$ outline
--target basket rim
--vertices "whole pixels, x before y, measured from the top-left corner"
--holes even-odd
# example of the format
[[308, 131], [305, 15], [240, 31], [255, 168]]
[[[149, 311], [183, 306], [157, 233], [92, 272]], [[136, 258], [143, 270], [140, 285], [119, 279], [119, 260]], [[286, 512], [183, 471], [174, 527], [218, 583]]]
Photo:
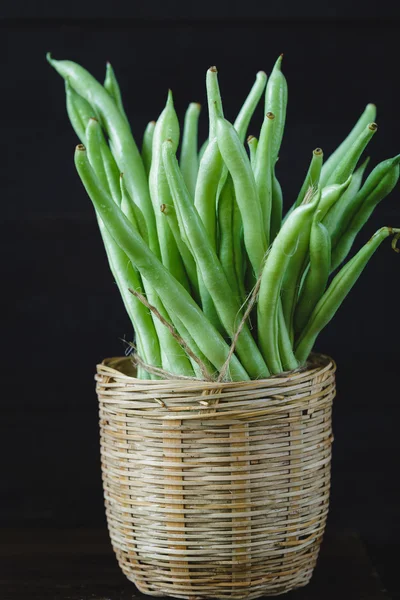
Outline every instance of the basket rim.
[[131, 374], [127, 374], [124, 370], [129, 364], [131, 372], [135, 370], [130, 356], [109, 357], [104, 359], [96, 365], [98, 375], [103, 375], [112, 378], [122, 379], [127, 383], [143, 386], [181, 386], [184, 384], [190, 387], [200, 385], [204, 389], [225, 389], [230, 387], [241, 386], [255, 387], [263, 386], [267, 387], [291, 381], [310, 377], [313, 373], [322, 373], [329, 370], [335, 373], [337, 368], [336, 363], [330, 356], [320, 353], [311, 353], [305, 365], [295, 370], [282, 372], [282, 373], [265, 378], [249, 380], [224, 382], [208, 381], [194, 378], [176, 379], [165, 379], [153, 380], [139, 379]]

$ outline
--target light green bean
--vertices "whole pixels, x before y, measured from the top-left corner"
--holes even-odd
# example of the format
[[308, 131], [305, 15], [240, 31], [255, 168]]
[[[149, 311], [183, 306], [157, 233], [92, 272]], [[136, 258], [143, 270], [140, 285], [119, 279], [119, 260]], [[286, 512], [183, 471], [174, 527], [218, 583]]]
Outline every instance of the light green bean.
[[196, 183], [199, 166], [198, 151], [198, 123], [201, 107], [199, 103], [191, 103], [188, 108], [185, 115], [180, 158], [180, 166], [186, 185], [193, 200], [195, 195]]
[[147, 177], [149, 176], [151, 167], [152, 155], [152, 148], [154, 132], [156, 125], [156, 121], [153, 120], [148, 123], [145, 130], [143, 137], [141, 153], [142, 159]]

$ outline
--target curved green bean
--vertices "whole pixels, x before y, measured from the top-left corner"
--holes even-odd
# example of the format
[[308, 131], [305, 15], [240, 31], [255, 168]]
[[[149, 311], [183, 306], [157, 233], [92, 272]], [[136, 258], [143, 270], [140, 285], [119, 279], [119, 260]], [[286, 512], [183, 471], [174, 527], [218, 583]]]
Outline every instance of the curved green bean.
[[241, 214], [243, 225], [245, 246], [256, 277], [259, 273], [262, 265], [266, 248], [266, 239], [262, 216], [262, 210], [259, 202], [255, 180], [247, 154], [233, 126], [223, 118], [217, 120], [217, 133], [218, 145], [223, 159], [232, 177], [234, 185], [236, 198]]
[[160, 210], [160, 205], [173, 203], [164, 169], [162, 155], [162, 144], [167, 139], [172, 139], [176, 150], [179, 140], [179, 125], [173, 104], [172, 92], [169, 91], [166, 105], [158, 119], [155, 127], [153, 139], [151, 167], [149, 177], [149, 184], [150, 196], [153, 203], [156, 219], [157, 234], [160, 248], [162, 261], [172, 275], [188, 290], [190, 289], [188, 279], [175, 240], [166, 220], [163, 216]]
[[301, 204], [310, 186], [315, 188], [318, 186], [322, 167], [323, 163], [323, 150], [319, 147], [313, 150], [311, 161], [304, 181], [296, 201], [293, 206], [294, 209]]
[[285, 275], [291, 260], [296, 252], [300, 237], [307, 228], [315, 207], [315, 201], [296, 208], [285, 222], [269, 250], [262, 272], [257, 311], [259, 344], [264, 358], [271, 373], [279, 373], [282, 369], [279, 350], [278, 319], [278, 308], [281, 291]]
[[[176, 315], [190, 333], [196, 344], [218, 371], [222, 368], [228, 356], [229, 348], [223, 338], [210, 324], [198, 306], [187, 291], [167, 270], [159, 260], [143, 241], [141, 237], [109, 195], [103, 189], [96, 178], [87, 158], [85, 149], [81, 144], [75, 151], [75, 163], [80, 177], [89, 196], [102, 219], [107, 219], [107, 227], [113, 237], [142, 275], [154, 288], [172, 318]], [[249, 376], [234, 354], [230, 362], [230, 374], [234, 380], [248, 380]]]
[[378, 203], [386, 197], [393, 189], [397, 183], [399, 178], [399, 159], [392, 159], [392, 166], [384, 176], [375, 188], [365, 195], [363, 188], [366, 187], [367, 193], [371, 188], [368, 179], [360, 192], [363, 196], [363, 200], [347, 227], [340, 237], [335, 247], [332, 251], [332, 259], [331, 270], [333, 271], [343, 262], [350, 251], [356, 237], [374, 210]]
[[125, 184], [123, 174], [121, 174], [120, 179], [121, 201], [120, 207], [122, 211], [132, 224], [141, 236], [147, 245], [149, 241], [147, 226], [143, 214], [138, 206], [135, 204], [130, 196]]
[[[234, 298], [220, 262], [208, 239], [207, 234], [194, 206], [191, 201], [182, 177], [175, 154], [175, 149], [171, 141], [166, 141], [163, 145], [163, 155], [164, 165], [175, 206], [179, 206], [187, 236], [190, 238], [197, 266], [206, 288], [210, 294], [220, 319], [225, 329], [233, 339], [242, 317], [238, 301]], [[266, 377], [268, 372], [260, 352], [246, 324], [237, 339], [236, 350], [243, 366], [252, 378]]]
[[286, 117], [287, 99], [288, 93], [286, 80], [281, 70], [281, 66], [283, 55], [282, 53], [277, 59], [266, 86], [265, 101], [265, 113], [272, 112], [275, 116], [275, 122], [273, 135], [271, 164], [275, 164], [278, 157], [283, 135]]
[[96, 117], [96, 112], [87, 101], [83, 98], [72, 88], [66, 79], [65, 84], [67, 113], [71, 124], [75, 132], [81, 143], [86, 144], [86, 128], [90, 118]]
[[329, 178], [324, 181], [323, 186], [335, 183], [342, 183], [348, 179], [348, 178], [353, 172], [360, 158], [362, 153], [373, 136], [376, 132], [378, 127], [374, 122], [367, 125], [361, 132], [352, 145], [351, 145], [346, 153], [333, 170]]
[[155, 126], [156, 128], [156, 121], [153, 120], [148, 123], [144, 132], [142, 144], [141, 155], [147, 177], [149, 176], [150, 171], [151, 167], [152, 155], [152, 148]]
[[270, 230], [270, 234], [269, 243], [272, 243], [276, 237], [282, 225], [283, 205], [283, 199], [282, 188], [276, 176], [275, 169], [274, 167], [272, 174], [272, 202], [271, 207]]
[[188, 191], [193, 199], [195, 194], [197, 176], [199, 167], [198, 150], [198, 123], [201, 107], [199, 103], [191, 103], [186, 111], [183, 131], [180, 158], [180, 166]]
[[272, 204], [272, 180], [274, 167], [274, 163], [271, 162], [272, 158], [272, 147], [275, 117], [274, 113], [268, 112], [265, 117], [263, 123], [260, 133], [257, 149], [255, 164], [253, 168], [259, 201], [261, 206], [265, 231], [266, 245], [268, 248], [270, 239], [270, 227]]
[[251, 89], [249, 94], [246, 99], [235, 120], [234, 126], [242, 143], [244, 142], [249, 124], [252, 117], [266, 86], [267, 76], [265, 72], [259, 71], [256, 76], [256, 80]]
[[108, 61], [106, 64], [106, 75], [105, 80], [103, 85], [104, 87], [113, 99], [122, 116], [123, 116], [128, 124], [129, 126], [129, 122], [123, 105], [122, 98], [120, 89], [113, 67]]
[[89, 160], [102, 185], [109, 191], [115, 202], [119, 205], [121, 204], [121, 194], [119, 181], [120, 179], [120, 173], [102, 132], [99, 122], [94, 118], [90, 118], [87, 125], [85, 135]]
[[322, 168], [320, 182], [321, 187], [326, 186], [328, 181], [331, 177], [332, 173], [347, 154], [354, 143], [367, 126], [369, 124], [375, 121], [376, 117], [376, 106], [373, 104], [368, 104], [353, 129], [346, 138], [325, 162]]
[[331, 242], [329, 232], [322, 222], [323, 212], [318, 209], [314, 217], [311, 230], [309, 250], [310, 258], [310, 265], [303, 282], [294, 315], [294, 327], [296, 335], [300, 334], [306, 325], [315, 306], [325, 291], [330, 272], [331, 260]]
[[289, 334], [284, 317], [281, 299], [278, 299], [278, 306], [277, 308], [278, 312], [277, 316], [278, 322], [278, 347], [280, 359], [283, 370], [288, 371], [298, 368], [299, 364], [295, 356]]
[[374, 235], [359, 251], [339, 272], [334, 278], [327, 290], [316, 306], [303, 333], [300, 338], [296, 348], [296, 357], [302, 365], [307, 359], [314, 345], [316, 338], [322, 329], [329, 323], [348, 294], [358, 279], [371, 257], [380, 245], [388, 236], [400, 231], [400, 229], [395, 229], [388, 227], [383, 227], [377, 231]]

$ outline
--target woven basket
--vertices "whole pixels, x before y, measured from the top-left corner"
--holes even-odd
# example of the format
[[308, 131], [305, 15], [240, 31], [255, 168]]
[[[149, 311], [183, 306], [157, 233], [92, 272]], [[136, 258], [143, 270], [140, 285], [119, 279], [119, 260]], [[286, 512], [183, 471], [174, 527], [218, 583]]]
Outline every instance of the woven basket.
[[100, 411], [102, 469], [107, 520], [113, 547], [122, 571], [145, 594], [183, 598], [221, 598], [240, 599], [281, 594], [309, 583], [316, 562], [328, 511], [332, 433], [331, 428], [331, 411], [335, 390], [335, 365], [329, 358], [316, 354], [305, 370], [257, 381], [219, 384], [192, 380], [145, 381], [134, 378], [130, 360], [125, 358], [109, 359], [98, 366], [97, 383]]

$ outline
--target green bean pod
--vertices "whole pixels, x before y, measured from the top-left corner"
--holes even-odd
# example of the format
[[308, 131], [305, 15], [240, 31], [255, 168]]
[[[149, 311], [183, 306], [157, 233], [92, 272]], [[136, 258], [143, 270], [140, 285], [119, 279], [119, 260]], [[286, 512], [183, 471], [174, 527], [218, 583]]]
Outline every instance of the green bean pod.
[[277, 60], [267, 83], [265, 97], [265, 113], [272, 112], [275, 116], [275, 122], [273, 135], [271, 164], [275, 164], [278, 157], [283, 136], [286, 117], [287, 99], [288, 93], [286, 80], [281, 70], [281, 66], [283, 55], [282, 53]]
[[86, 128], [90, 118], [96, 117], [96, 112], [87, 101], [78, 94], [71, 86], [66, 79], [65, 84], [67, 113], [72, 126], [81, 143], [86, 144]]
[[329, 323], [365, 268], [369, 260], [380, 245], [388, 236], [400, 231], [399, 229], [393, 229], [389, 227], [383, 227], [377, 231], [374, 235], [358, 252], [339, 272], [334, 278], [327, 290], [319, 301], [312, 313], [307, 325], [302, 334], [298, 342], [296, 349], [296, 357], [302, 365], [307, 359], [312, 349], [316, 339], [321, 330]]
[[259, 71], [256, 76], [256, 80], [251, 89], [251, 90], [235, 120], [234, 126], [242, 143], [244, 142], [250, 121], [265, 89], [267, 80], [267, 76], [265, 72]]
[[[234, 297], [219, 260], [208, 239], [207, 234], [194, 206], [191, 201], [176, 159], [174, 147], [170, 140], [163, 144], [163, 155], [164, 165], [174, 202], [174, 205], [179, 207], [186, 231], [186, 235], [190, 238], [197, 266], [205, 286], [210, 294], [222, 324], [229, 335], [233, 338], [240, 323], [242, 316], [240, 312], [240, 304]], [[236, 351], [245, 369], [252, 378], [265, 377], [268, 371], [260, 352], [247, 326], [245, 324], [236, 342]]]
[[295, 208], [301, 204], [309, 188], [312, 187], [316, 188], [318, 186], [322, 167], [323, 163], [323, 150], [319, 147], [313, 150], [312, 157], [306, 176], [300, 191], [293, 208]]
[[245, 281], [245, 273], [247, 264], [246, 257], [244, 250], [243, 225], [239, 207], [234, 196], [233, 207], [232, 236], [233, 238], [234, 266], [241, 302], [244, 302], [246, 298]]
[[283, 370], [287, 371], [296, 369], [299, 365], [294, 353], [291, 341], [284, 317], [281, 299], [278, 299], [278, 313], [277, 317], [278, 321], [278, 347], [280, 359]]
[[216, 218], [217, 204], [219, 185], [223, 168], [223, 162], [216, 137], [208, 145], [200, 163], [195, 193], [195, 199], [194, 204], [207, 232], [209, 240], [214, 249], [216, 249], [217, 239], [217, 222]]
[[272, 146], [275, 117], [274, 113], [268, 112], [265, 117], [261, 130], [257, 148], [255, 165], [253, 169], [259, 201], [261, 206], [265, 231], [266, 245], [268, 248], [270, 237], [270, 227], [272, 204], [272, 180], [274, 167], [274, 163], [271, 162], [272, 158]]
[[334, 248], [340, 235], [346, 225], [352, 217], [356, 209], [354, 200], [361, 187], [363, 176], [370, 159], [368, 157], [356, 170], [351, 177], [350, 183], [348, 187], [327, 213], [323, 221], [329, 232], [331, 237], [331, 243]]
[[110, 139], [110, 143], [119, 171], [125, 173], [128, 189], [131, 196], [140, 207], [145, 217], [149, 232], [150, 246], [154, 253], [159, 256], [159, 246], [157, 236], [154, 212], [149, 194], [148, 183], [141, 157], [126, 120], [121, 114], [114, 101], [104, 87], [81, 66], [71, 61], [55, 61], [48, 53], [47, 58], [49, 62], [64, 79], [69, 81], [70, 86], [91, 105], [96, 111]]
[[234, 226], [234, 208], [235, 202], [233, 182], [229, 175], [221, 193], [218, 205], [219, 241], [218, 256], [224, 272], [235, 298], [240, 306], [242, 300], [242, 296], [239, 287], [237, 276], [237, 269], [235, 253]]
[[262, 265], [266, 248], [266, 239], [262, 216], [262, 210], [259, 202], [255, 180], [247, 154], [233, 126], [223, 118], [217, 120], [217, 133], [218, 145], [223, 159], [232, 177], [234, 185], [236, 198], [242, 218], [244, 234], [244, 242], [254, 272], [257, 277]]
[[149, 186], [151, 199], [153, 203], [156, 219], [157, 232], [160, 248], [162, 261], [169, 271], [185, 288], [189, 290], [189, 284], [182, 260], [177, 247], [175, 240], [166, 220], [163, 216], [160, 210], [160, 205], [165, 204], [173, 204], [167, 179], [164, 168], [162, 156], [162, 144], [167, 139], [172, 139], [176, 150], [179, 140], [179, 123], [174, 108], [172, 94], [169, 90], [166, 106], [157, 121], [154, 132], [152, 150], [152, 159], [149, 177]]
[[296, 251], [302, 233], [309, 227], [308, 223], [312, 217], [315, 201], [296, 208], [285, 222], [271, 246], [262, 271], [257, 311], [258, 323], [258, 337], [261, 350], [268, 367], [272, 374], [279, 373], [282, 369], [279, 350], [278, 317], [279, 301], [284, 278], [290, 263]]
[[[96, 178], [87, 158], [85, 148], [79, 145], [75, 153], [75, 164], [81, 179], [89, 196], [102, 219], [107, 221], [107, 227], [113, 237], [142, 275], [154, 288], [172, 318], [176, 315], [190, 333], [197, 346], [214, 366], [218, 371], [222, 368], [228, 356], [229, 348], [223, 338], [210, 324], [198, 306], [186, 290], [167, 270], [159, 260], [143, 241], [141, 237], [110, 196], [103, 189]], [[233, 380], [248, 380], [249, 376], [234, 354], [230, 361], [230, 373]], [[180, 374], [185, 373], [185, 368]]]
[[369, 124], [364, 128], [338, 164], [337, 165], [332, 172], [329, 178], [324, 182], [323, 186], [337, 183], [342, 183], [348, 179], [348, 178], [353, 172], [360, 158], [362, 153], [373, 136], [376, 132], [378, 127], [374, 122]]
[[270, 230], [269, 244], [273, 242], [282, 226], [283, 204], [283, 198], [282, 189], [278, 180], [274, 168], [272, 174], [272, 188], [271, 207]]
[[132, 200], [126, 187], [123, 175], [121, 173], [120, 180], [121, 201], [120, 205], [121, 209], [139, 233], [147, 245], [149, 241], [147, 226], [143, 214], [138, 206]]
[[217, 122], [218, 118], [223, 117], [223, 109], [220, 91], [218, 81], [218, 73], [217, 68], [215, 66], [208, 68], [206, 75], [206, 83], [207, 97], [209, 116], [209, 141], [211, 142], [216, 136]]
[[198, 123], [201, 107], [199, 103], [191, 103], [186, 111], [183, 130], [180, 160], [180, 167], [187, 187], [192, 198], [194, 198], [198, 171], [199, 167], [198, 150]]
[[[294, 313], [303, 275], [308, 262], [310, 236], [313, 218], [315, 209], [319, 202], [320, 198], [320, 189], [308, 201], [300, 206], [307, 208], [302, 219], [302, 227], [298, 234], [297, 240], [297, 244], [289, 260], [283, 276], [282, 293], [282, 302], [284, 318], [289, 332], [290, 339], [293, 340], [294, 335], [293, 326]], [[292, 214], [299, 210], [299, 206]]]
[[321, 191], [321, 197], [320, 201], [318, 205], [318, 210], [321, 216], [321, 222], [323, 219], [325, 225], [329, 231], [327, 224], [328, 217], [336, 205], [341, 199], [346, 192], [348, 188], [352, 181], [353, 176], [351, 174], [348, 179], [342, 184], [334, 184], [324, 187]]
[[365, 196], [365, 192], [362, 191], [365, 186], [367, 191], [371, 189], [368, 179], [359, 194], [362, 193], [363, 199], [358, 210], [354, 215], [347, 228], [340, 237], [335, 247], [332, 251], [332, 257], [331, 270], [334, 271], [345, 259], [350, 251], [356, 237], [373, 212], [378, 203], [384, 199], [393, 189], [397, 184], [399, 177], [399, 159], [392, 159], [392, 166], [376, 187]]
[[147, 177], [149, 176], [151, 167], [152, 155], [152, 148], [154, 132], [156, 125], [156, 121], [153, 120], [148, 123], [144, 132], [142, 144], [141, 155]]
[[119, 205], [121, 204], [121, 195], [119, 182], [120, 178], [120, 173], [102, 132], [99, 122], [94, 118], [90, 118], [87, 125], [85, 136], [89, 160], [102, 185], [109, 191], [115, 202]]
[[251, 166], [254, 173], [254, 170], [256, 162], [256, 156], [258, 144], [258, 139], [250, 134], [247, 139], [248, 148], [249, 148]]
[[317, 210], [313, 220], [310, 237], [310, 265], [302, 285], [299, 298], [295, 308], [294, 321], [294, 327], [296, 335], [300, 334], [306, 325], [315, 306], [325, 291], [330, 272], [331, 260], [331, 239], [328, 231], [322, 222], [323, 215], [322, 211]]
[[129, 125], [129, 122], [123, 105], [121, 93], [119, 85], [112, 66], [108, 61], [106, 64], [106, 75], [104, 83], [104, 87], [113, 99], [121, 114]]
[[331, 155], [322, 167], [320, 182], [321, 187], [325, 187], [330, 179], [332, 174], [340, 163], [348, 153], [350, 149], [368, 125], [376, 120], [376, 106], [373, 104], [368, 104], [354, 127], [347, 137]]
[[174, 205], [166, 205], [164, 204], [160, 206], [161, 212], [166, 218], [173, 234], [177, 246], [182, 258], [191, 287], [193, 297], [194, 297], [198, 303], [200, 299], [199, 287], [196, 264], [191, 251], [182, 237], [176, 211]]
[[202, 144], [200, 148], [198, 157], [199, 161], [199, 165], [200, 164], [204, 154], [207, 148], [209, 142], [208, 137], [203, 144]]

